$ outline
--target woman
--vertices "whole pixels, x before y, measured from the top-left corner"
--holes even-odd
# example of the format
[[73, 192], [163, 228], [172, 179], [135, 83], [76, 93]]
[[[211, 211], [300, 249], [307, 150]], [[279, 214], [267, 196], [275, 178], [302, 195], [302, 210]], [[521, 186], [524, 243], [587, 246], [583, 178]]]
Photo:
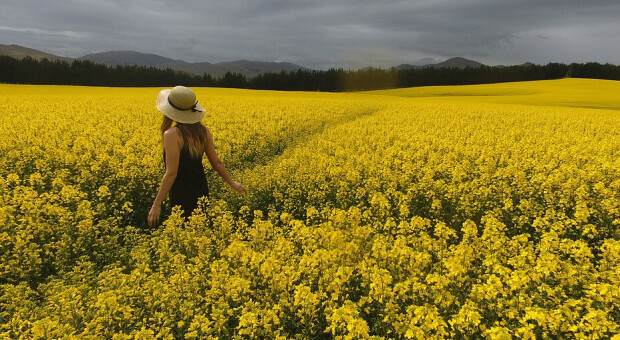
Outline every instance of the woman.
[[[204, 108], [199, 104], [193, 91], [185, 86], [177, 86], [172, 89], [161, 90], [157, 99], [157, 108], [165, 115], [161, 128], [164, 147], [164, 155], [165, 173], [162, 179], [161, 185], [148, 216], [148, 225], [152, 227], [158, 224], [162, 203], [169, 192], [171, 206], [180, 205], [183, 211], [183, 216], [189, 216], [197, 206], [198, 199], [203, 196], [208, 196], [208, 188], [201, 157], [206, 153], [211, 165], [229, 185], [240, 193], [244, 193], [248, 190], [240, 183], [233, 180], [216, 153], [210, 131], [200, 122], [205, 113]], [[176, 125], [172, 127], [175, 121]]]

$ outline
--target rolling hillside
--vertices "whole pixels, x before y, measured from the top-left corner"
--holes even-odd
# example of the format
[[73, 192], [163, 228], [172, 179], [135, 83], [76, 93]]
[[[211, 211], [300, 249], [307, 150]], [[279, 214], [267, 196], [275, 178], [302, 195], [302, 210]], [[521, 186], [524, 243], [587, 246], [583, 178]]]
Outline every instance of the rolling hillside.
[[4, 45], [0, 44], [0, 55], [10, 56], [16, 58], [22, 58], [28, 56], [37, 59], [46, 58], [52, 60], [61, 60], [70, 62], [75, 59], [86, 60], [111, 66], [121, 65], [153, 67], [164, 69], [168, 68], [201, 76], [206, 73], [216, 77], [222, 77], [226, 72], [241, 73], [247, 77], [251, 77], [268, 72], [295, 71], [299, 69], [308, 70], [308, 68], [291, 63], [285, 62], [273, 62], [242, 60], [216, 63], [202, 62], [191, 63], [181, 60], [172, 59], [154, 54], [131, 51], [110, 51], [90, 54], [77, 58], [68, 58], [46, 53], [38, 50], [17, 45]]
[[180, 60], [176, 60], [153, 54], [142, 53], [131, 51], [111, 51], [86, 55], [79, 58], [112, 66], [124, 65], [150, 66], [162, 69], [170, 68], [198, 75], [202, 75], [206, 73], [216, 77], [223, 76], [226, 72], [241, 73], [247, 77], [251, 77], [268, 72], [293, 71], [306, 68], [292, 63], [280, 62], [271, 62], [240, 60], [227, 62], [215, 63], [201, 62], [191, 63]]
[[57, 60], [72, 61], [74, 58], [68, 58], [55, 55], [47, 53], [37, 50], [13, 44], [9, 45], [0, 44], [0, 55], [8, 56], [20, 59], [26, 57], [30, 57], [36, 59], [41, 59], [46, 58], [52, 60]]

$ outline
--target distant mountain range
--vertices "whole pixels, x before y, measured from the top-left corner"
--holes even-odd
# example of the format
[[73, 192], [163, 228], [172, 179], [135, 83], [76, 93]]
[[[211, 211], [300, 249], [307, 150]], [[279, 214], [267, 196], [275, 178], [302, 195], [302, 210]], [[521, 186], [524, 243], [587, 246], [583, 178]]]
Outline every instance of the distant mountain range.
[[223, 76], [226, 72], [241, 73], [248, 77], [252, 77], [266, 72], [297, 71], [298, 69], [307, 70], [307, 68], [292, 63], [284, 62], [267, 62], [242, 60], [227, 62], [214, 63], [202, 62], [192, 63], [168, 58], [153, 54], [149, 54], [130, 51], [111, 51], [99, 53], [90, 54], [77, 58], [83, 60], [87, 60], [112, 66], [121, 65], [131, 65], [153, 67], [164, 69], [169, 68], [186, 72], [198, 75], [202, 75], [206, 73], [216, 77]]
[[27, 56], [37, 59], [61, 60], [70, 62], [75, 59], [82, 60], [87, 60], [111, 66], [121, 65], [154, 67], [162, 69], [168, 68], [202, 76], [206, 73], [216, 77], [223, 76], [226, 72], [241, 73], [247, 77], [251, 77], [267, 72], [296, 71], [299, 69], [308, 70], [308, 68], [291, 63], [285, 62], [267, 62], [242, 60], [217, 63], [200, 62], [196, 63], [192, 63], [168, 58], [153, 54], [143, 53], [131, 51], [113, 51], [90, 54], [77, 58], [69, 58], [58, 56], [33, 49], [17, 45], [6, 45], [0, 44], [0, 54], [17, 58], [22, 58]]
[[[198, 75], [209, 74], [215, 77], [220, 77], [227, 72], [242, 73], [247, 77], [251, 77], [268, 72], [307, 70], [309, 68], [286, 62], [271, 62], [240, 60], [228, 62], [213, 63], [203, 62], [191, 63], [180, 60], [171, 59], [154, 54], [143, 53], [132, 51], [110, 51], [90, 54], [75, 59], [86, 60], [111, 66], [121, 65], [154, 67], [162, 69], [168, 68]], [[55, 55], [17, 45], [0, 45], [0, 54], [17, 58], [22, 58], [27, 56], [37, 59], [47, 58], [51, 60], [61, 60], [70, 62], [75, 58], [68, 58]], [[393, 68], [400, 70], [405, 69], [431, 67], [436, 68], [449, 67], [462, 69], [468, 67], [477, 68], [485, 65], [476, 61], [459, 57], [455, 57], [439, 63], [431, 63], [422, 65], [402, 64]]]
[[20, 59], [28, 56], [35, 59], [41, 59], [46, 58], [50, 60], [59, 60], [70, 61], [74, 59], [70, 58], [62, 57], [50, 54], [37, 50], [17, 45], [6, 45], [0, 44], [0, 55], [8, 56]]
[[444, 67], [464, 69], [465, 67], [478, 68], [485, 65], [476, 61], [460, 57], [455, 57], [439, 63], [420, 65], [402, 64], [394, 68], [398, 70], [404, 69], [419, 68], [429, 67], [438, 68], [442, 68]]

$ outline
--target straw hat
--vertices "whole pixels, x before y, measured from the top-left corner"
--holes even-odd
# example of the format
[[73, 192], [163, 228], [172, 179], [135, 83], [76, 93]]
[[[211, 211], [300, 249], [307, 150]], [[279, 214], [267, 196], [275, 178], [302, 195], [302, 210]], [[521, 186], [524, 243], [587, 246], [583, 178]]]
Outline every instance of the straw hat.
[[176, 86], [173, 88], [160, 91], [156, 103], [158, 109], [166, 116], [179, 123], [191, 124], [199, 122], [205, 116], [205, 109], [197, 102], [195, 93], [190, 89], [184, 86]]

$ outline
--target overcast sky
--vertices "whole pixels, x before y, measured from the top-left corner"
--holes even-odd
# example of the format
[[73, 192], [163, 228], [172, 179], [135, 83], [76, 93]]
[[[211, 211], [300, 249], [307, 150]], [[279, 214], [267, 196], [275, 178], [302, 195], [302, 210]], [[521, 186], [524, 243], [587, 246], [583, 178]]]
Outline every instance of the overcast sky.
[[367, 66], [388, 67], [406, 63], [423, 63], [428, 60], [441, 61], [458, 55], [490, 65], [519, 64], [528, 61], [540, 64], [551, 62], [580, 62], [593, 61], [620, 64], [620, 0], [435, 0], [429, 1], [323, 0], [176, 0], [0, 0], [0, 44], [16, 44], [63, 56], [78, 57], [86, 54], [114, 50], [131, 50], [194, 62], [202, 61], [215, 62], [244, 59], [266, 61], [286, 61], [317, 69], [333, 67], [357, 68]]

